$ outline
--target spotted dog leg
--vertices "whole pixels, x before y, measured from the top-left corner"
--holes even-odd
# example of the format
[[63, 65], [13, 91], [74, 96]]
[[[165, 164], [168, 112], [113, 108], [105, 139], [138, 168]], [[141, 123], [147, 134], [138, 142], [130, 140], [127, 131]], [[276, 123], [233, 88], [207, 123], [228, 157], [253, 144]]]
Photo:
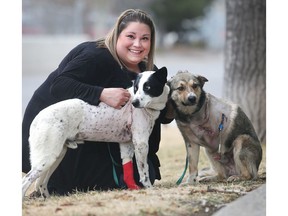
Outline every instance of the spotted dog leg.
[[49, 193], [47, 189], [47, 185], [48, 179], [44, 186], [42, 185], [45, 180], [46, 177], [50, 177], [49, 171], [56, 161], [57, 164], [57, 160], [63, 152], [63, 148], [58, 157], [48, 154], [45, 155], [40, 158], [35, 157], [33, 158], [37, 158], [37, 163], [33, 160], [31, 164], [32, 164], [32, 169], [27, 175], [23, 177], [22, 182], [22, 199], [23, 199], [27, 190], [33, 182], [37, 179], [38, 179], [36, 183], [36, 191], [40, 190], [42, 196], [45, 198], [49, 197]]
[[149, 169], [147, 160], [148, 152], [148, 139], [147, 142], [143, 141], [135, 142], [135, 153], [137, 164], [138, 169], [140, 178], [140, 182], [142, 183], [145, 188], [151, 188], [152, 186], [149, 176]]
[[122, 163], [124, 179], [124, 181], [129, 189], [134, 190], [140, 189], [140, 187], [135, 183], [134, 176], [133, 163], [132, 159], [134, 154], [134, 145], [131, 143], [120, 143], [120, 148]]
[[41, 176], [41, 178], [37, 179], [36, 184], [36, 191], [40, 190], [41, 193], [44, 198], [48, 198], [50, 196], [48, 190], [47, 185], [50, 178], [53, 173], [59, 165], [60, 163], [63, 159], [67, 151], [67, 147], [64, 145], [62, 150], [60, 154], [56, 159], [55, 161], [50, 167], [45, 174], [46, 175]]
[[24, 199], [25, 194], [28, 189], [35, 180], [41, 175], [43, 171], [35, 168], [33, 168], [23, 177], [22, 182], [22, 199]]

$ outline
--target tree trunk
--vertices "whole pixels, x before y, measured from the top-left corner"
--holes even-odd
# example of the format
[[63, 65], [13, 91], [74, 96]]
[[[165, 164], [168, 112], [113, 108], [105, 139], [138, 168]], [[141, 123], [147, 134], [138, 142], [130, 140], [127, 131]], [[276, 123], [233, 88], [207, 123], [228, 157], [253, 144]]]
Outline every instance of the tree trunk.
[[226, 0], [226, 36], [225, 61], [224, 96], [230, 100], [239, 104], [240, 106], [251, 120], [262, 144], [266, 142], [266, 0]]

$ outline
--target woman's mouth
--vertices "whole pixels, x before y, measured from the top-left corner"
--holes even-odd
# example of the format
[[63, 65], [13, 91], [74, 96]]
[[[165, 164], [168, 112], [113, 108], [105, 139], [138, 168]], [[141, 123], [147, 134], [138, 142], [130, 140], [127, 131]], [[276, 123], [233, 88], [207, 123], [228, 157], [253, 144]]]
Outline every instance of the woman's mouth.
[[140, 50], [135, 50], [129, 49], [129, 51], [135, 54], [139, 54], [143, 52]]

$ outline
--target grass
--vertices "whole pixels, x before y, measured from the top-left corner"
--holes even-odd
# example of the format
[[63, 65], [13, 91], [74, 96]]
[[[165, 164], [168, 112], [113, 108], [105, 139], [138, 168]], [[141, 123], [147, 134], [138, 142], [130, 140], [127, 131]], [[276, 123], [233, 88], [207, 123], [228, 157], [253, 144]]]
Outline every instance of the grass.
[[[176, 126], [170, 125], [164, 125], [162, 131], [162, 139], [158, 155], [161, 162], [161, 167], [162, 181], [156, 181], [154, 189], [145, 189], [136, 191], [124, 190], [102, 191], [90, 191], [86, 193], [78, 192], [69, 196], [51, 196], [48, 200], [36, 199], [26, 199], [22, 205], [22, 216], [32, 215], [43, 216], [51, 215], [68, 216], [108, 216], [113, 215], [142, 216], [156, 216], [185, 215], [206, 216], [211, 215], [226, 204], [255, 189], [266, 182], [266, 147], [263, 145], [263, 159], [260, 165], [259, 174], [260, 178], [256, 181], [246, 181], [229, 183], [225, 182], [202, 183], [195, 186], [177, 186], [176, 182], [181, 175], [184, 169], [186, 155], [184, 142]], [[208, 162], [202, 150], [201, 150], [199, 166], [200, 169], [208, 166]]]

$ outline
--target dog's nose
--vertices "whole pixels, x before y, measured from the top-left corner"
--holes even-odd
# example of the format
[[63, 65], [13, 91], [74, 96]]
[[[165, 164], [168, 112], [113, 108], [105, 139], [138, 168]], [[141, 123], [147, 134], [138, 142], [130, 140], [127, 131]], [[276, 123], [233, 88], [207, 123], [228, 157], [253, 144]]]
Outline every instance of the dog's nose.
[[189, 95], [188, 97], [188, 101], [193, 104], [196, 102], [196, 97], [193, 95]]
[[136, 99], [132, 101], [132, 105], [137, 108], [138, 106], [139, 108], [140, 103], [141, 102], [137, 99]]

